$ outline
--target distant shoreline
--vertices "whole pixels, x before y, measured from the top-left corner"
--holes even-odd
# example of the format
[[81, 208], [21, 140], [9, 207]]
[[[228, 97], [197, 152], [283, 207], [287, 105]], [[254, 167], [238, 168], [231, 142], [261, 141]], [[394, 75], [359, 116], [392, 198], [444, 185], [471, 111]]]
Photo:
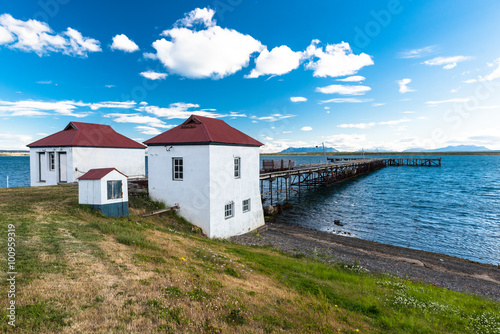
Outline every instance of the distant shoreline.
[[[326, 152], [327, 156], [371, 156], [415, 156], [496, 156], [500, 155], [500, 151], [480, 151], [478, 152], [363, 152]], [[322, 156], [325, 154], [322, 152], [292, 152], [288, 153], [261, 153], [260, 156]]]
[[29, 156], [29, 152], [0, 152], [0, 156]]

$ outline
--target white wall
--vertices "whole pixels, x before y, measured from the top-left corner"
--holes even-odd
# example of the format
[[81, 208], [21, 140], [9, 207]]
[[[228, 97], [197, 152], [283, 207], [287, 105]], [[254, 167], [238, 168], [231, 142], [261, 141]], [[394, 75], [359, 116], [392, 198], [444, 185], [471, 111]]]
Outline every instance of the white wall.
[[[210, 187], [211, 191], [210, 195], [211, 209], [211, 236], [222, 237], [227, 237], [246, 233], [260, 226], [264, 225], [264, 220], [260, 194], [259, 181], [259, 168], [260, 164], [258, 147], [210, 145], [210, 160], [211, 178]], [[224, 217], [224, 211], [225, 205], [231, 201], [234, 202], [234, 217], [226, 219]], [[241, 161], [241, 175], [239, 179], [234, 177], [234, 157], [240, 157]], [[242, 207], [242, 200], [251, 199], [251, 209], [247, 212], [243, 212]]]
[[[59, 181], [58, 156], [57, 152], [66, 152], [67, 162], [66, 168], [67, 180], [68, 183], [76, 182], [77, 178], [81, 176], [91, 169], [112, 167], [116, 168], [129, 177], [145, 177], [145, 149], [102, 148], [82, 147], [49, 147], [45, 148], [30, 148], [30, 172], [31, 186], [57, 185]], [[38, 161], [38, 152], [45, 152], [45, 162], [41, 168], [45, 168], [45, 182], [39, 182]], [[56, 158], [55, 167], [54, 171], [49, 171], [48, 152], [56, 152]]]
[[[52, 147], [48, 148], [30, 148], [30, 181], [31, 186], [39, 186], [56, 185], [59, 181], [59, 152], [65, 152], [67, 158], [66, 171], [68, 180], [67, 181], [68, 183], [75, 182], [72, 164], [72, 148], [66, 147]], [[39, 177], [39, 152], [45, 152], [45, 160], [42, 165], [42, 170], [44, 168], [45, 182], [40, 182]], [[51, 172], [49, 169], [49, 161], [48, 157], [50, 151], [55, 153], [55, 168]]]
[[[148, 163], [149, 193], [152, 198], [164, 201], [167, 206], [171, 206], [177, 203], [180, 205], [180, 214], [192, 223], [202, 228], [203, 232], [210, 237], [227, 237], [245, 233], [264, 224], [259, 185], [259, 149], [255, 147], [212, 145], [188, 145], [184, 146], [173, 146], [168, 152], [165, 146], [149, 146], [148, 151]], [[184, 164], [184, 181], [172, 181], [172, 157], [182, 157]], [[235, 203], [234, 218], [224, 219], [224, 205], [231, 201]], [[241, 157], [241, 175], [239, 179], [234, 179], [234, 157]], [[242, 201], [251, 198], [251, 211], [242, 213]]]
[[79, 204], [101, 204], [101, 180], [82, 180], [78, 183], [79, 195]]
[[[73, 179], [76, 179], [81, 176], [89, 170], [95, 168], [103, 168], [114, 167], [126, 175], [130, 178], [141, 177], [145, 177], [145, 149], [106, 148], [80, 147], [73, 147], [73, 168], [71, 172]], [[79, 171], [74, 171], [76, 167]], [[68, 173], [68, 178], [70, 177]]]
[[[152, 198], [163, 201], [167, 206], [180, 205], [179, 214], [194, 224], [202, 228], [204, 232], [208, 235], [210, 234], [210, 215], [209, 196], [210, 192], [209, 171], [209, 149], [208, 145], [187, 145], [185, 146], [174, 146], [168, 152], [166, 147], [162, 146], [152, 146], [148, 147], [148, 165], [149, 193]], [[172, 157], [182, 157], [184, 166], [184, 176], [182, 181], [175, 181], [172, 177]]]

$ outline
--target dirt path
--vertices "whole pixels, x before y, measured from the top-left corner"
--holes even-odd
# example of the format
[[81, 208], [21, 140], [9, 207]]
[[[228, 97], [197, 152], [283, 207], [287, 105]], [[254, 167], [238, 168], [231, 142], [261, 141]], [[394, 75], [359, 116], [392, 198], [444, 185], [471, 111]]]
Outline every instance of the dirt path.
[[382, 272], [416, 280], [420, 280], [451, 290], [476, 294], [495, 300], [500, 301], [500, 268], [495, 266], [475, 262], [450, 256], [388, 245], [303, 228], [286, 224], [270, 223], [265, 231], [260, 232], [258, 236], [254, 233], [233, 237], [232, 240], [239, 243], [250, 245], [271, 245], [288, 253], [325, 256], [331, 261], [338, 261], [351, 264], [357, 261], [360, 266], [372, 272]]

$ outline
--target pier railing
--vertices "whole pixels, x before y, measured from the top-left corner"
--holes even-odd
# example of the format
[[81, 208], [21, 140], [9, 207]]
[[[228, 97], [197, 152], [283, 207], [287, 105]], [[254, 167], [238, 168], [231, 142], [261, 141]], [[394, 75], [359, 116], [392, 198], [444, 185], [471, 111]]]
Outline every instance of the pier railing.
[[441, 167], [441, 158], [385, 158], [371, 159], [327, 158], [330, 162], [322, 163], [295, 165], [288, 160], [286, 164], [279, 160], [275, 161], [271, 160], [267, 160], [262, 169], [260, 175], [260, 182], [261, 196], [270, 200], [271, 206], [275, 201], [285, 200], [287, 203], [292, 193], [300, 197], [304, 191], [308, 192], [315, 188], [326, 186], [354, 177], [383, 168], [387, 166], [404, 166]]

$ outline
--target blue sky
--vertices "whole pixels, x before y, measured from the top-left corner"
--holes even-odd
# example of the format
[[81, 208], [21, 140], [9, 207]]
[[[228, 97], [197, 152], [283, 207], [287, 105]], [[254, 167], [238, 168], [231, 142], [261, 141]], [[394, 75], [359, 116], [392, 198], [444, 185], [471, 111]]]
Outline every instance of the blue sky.
[[496, 1], [312, 1], [274, 1], [224, 0], [202, 1], [123, 1], [40, 0], [17, 2], [12, 1], [0, 3], [0, 149], [25, 149], [26, 144], [60, 130], [71, 120], [108, 124], [121, 133], [141, 142], [180, 123], [192, 113], [219, 118], [266, 144], [262, 151], [273, 152], [292, 146], [314, 146], [322, 144], [342, 150], [402, 150], [410, 148], [435, 148], [449, 145], [472, 144], [500, 150], [500, 23], [500, 3]]

